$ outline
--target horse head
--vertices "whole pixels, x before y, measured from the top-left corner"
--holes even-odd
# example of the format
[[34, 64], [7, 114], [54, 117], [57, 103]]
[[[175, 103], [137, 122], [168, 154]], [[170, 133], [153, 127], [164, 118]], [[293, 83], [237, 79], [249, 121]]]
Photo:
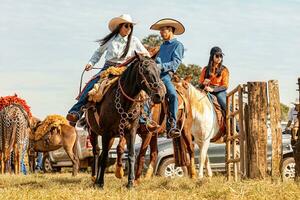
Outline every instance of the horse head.
[[29, 120], [30, 128], [29, 126], [30, 135], [33, 136], [34, 136], [34, 134], [36, 130], [41, 124], [42, 121], [38, 118], [33, 116], [32, 117], [31, 116]]
[[137, 64], [138, 70], [138, 78], [137, 82], [139, 83], [140, 88], [146, 92], [154, 103], [159, 103], [163, 102], [166, 93], [166, 89], [161, 79], [160, 78], [160, 71], [156, 63], [153, 59], [146, 57], [141, 56], [143, 55], [136, 54], [136, 55], [138, 62], [138, 66]]

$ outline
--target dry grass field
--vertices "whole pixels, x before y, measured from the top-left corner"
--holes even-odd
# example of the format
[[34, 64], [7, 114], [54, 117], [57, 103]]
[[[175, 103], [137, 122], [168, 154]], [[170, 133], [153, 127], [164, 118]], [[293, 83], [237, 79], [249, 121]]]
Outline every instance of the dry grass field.
[[145, 180], [139, 185], [130, 191], [125, 188], [126, 179], [119, 180], [115, 178], [113, 174], [106, 174], [106, 184], [104, 190], [94, 189], [89, 174], [85, 173], [81, 173], [77, 177], [73, 178], [70, 173], [63, 173], [59, 174], [34, 174], [25, 176], [23, 175], [0, 175], [0, 200], [29, 199], [39, 200], [48, 199], [78, 199], [82, 200], [89, 199], [120, 199], [124, 200], [131, 199], [140, 199], [144, 200], [149, 199], [153, 200], [158, 199], [178, 199], [182, 200], [195, 199], [195, 200], [202, 199], [265, 199], [279, 200], [280, 199], [300, 199], [300, 185], [296, 184], [292, 181], [284, 182], [277, 180], [275, 181], [270, 179], [264, 180], [245, 180], [241, 182], [226, 182], [225, 176], [214, 176], [211, 180], [205, 179], [202, 181], [196, 180], [191, 180], [187, 178], [169, 179], [160, 177], [156, 177], [150, 180]]

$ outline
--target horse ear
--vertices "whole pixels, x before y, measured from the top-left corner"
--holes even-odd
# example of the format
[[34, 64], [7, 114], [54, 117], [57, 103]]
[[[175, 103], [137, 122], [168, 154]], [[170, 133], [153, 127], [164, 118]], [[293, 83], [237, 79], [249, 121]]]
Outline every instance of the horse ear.
[[143, 59], [143, 56], [135, 51], [135, 55], [139, 61]]

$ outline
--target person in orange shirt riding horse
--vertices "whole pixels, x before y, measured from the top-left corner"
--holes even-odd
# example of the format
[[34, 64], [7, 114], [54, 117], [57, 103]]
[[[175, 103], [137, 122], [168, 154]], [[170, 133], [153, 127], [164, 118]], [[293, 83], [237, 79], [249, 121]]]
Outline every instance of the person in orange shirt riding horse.
[[213, 47], [210, 52], [210, 56], [208, 64], [202, 71], [200, 77], [199, 84], [200, 82], [200, 88], [203, 89], [216, 97], [222, 109], [225, 113], [226, 109], [226, 90], [228, 89], [229, 79], [229, 72], [227, 68], [227, 67], [222, 64], [224, 55], [220, 47]]

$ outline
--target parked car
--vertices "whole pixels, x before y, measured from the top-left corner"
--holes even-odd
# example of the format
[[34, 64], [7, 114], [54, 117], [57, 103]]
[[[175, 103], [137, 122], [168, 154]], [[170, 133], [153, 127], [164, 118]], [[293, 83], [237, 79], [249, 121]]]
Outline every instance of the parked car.
[[[63, 148], [60, 148], [60, 149], [46, 153], [43, 158], [43, 168], [44, 172], [47, 172], [60, 171], [62, 167], [72, 167], [72, 162]], [[85, 130], [81, 129], [77, 129], [78, 136], [77, 147], [77, 151], [80, 161], [80, 169], [87, 169], [90, 164], [91, 166], [93, 155], [92, 150], [92, 146], [90, 142], [88, 134]]]
[[[187, 171], [180, 167], [175, 167], [175, 162], [173, 156], [173, 145], [172, 140], [164, 138], [158, 138], [158, 157], [156, 165], [154, 169], [154, 174], [166, 177], [181, 177], [187, 175]], [[291, 135], [287, 134], [283, 134], [282, 139], [283, 159], [281, 165], [281, 171], [283, 179], [289, 179], [294, 178], [295, 174], [295, 162], [293, 156], [293, 151], [290, 142]], [[208, 151], [208, 155], [210, 160], [210, 164], [213, 172], [225, 172], [225, 143], [221, 144], [210, 143]], [[268, 169], [270, 172], [271, 166], [271, 151], [272, 153], [271, 144], [271, 137], [268, 137], [267, 152]], [[199, 168], [199, 162], [198, 158], [199, 154], [199, 149], [197, 145], [195, 145], [195, 158], [196, 168]], [[146, 154], [146, 165], [148, 167], [150, 151], [148, 147]], [[139, 152], [140, 144], [136, 144], [136, 155]]]

